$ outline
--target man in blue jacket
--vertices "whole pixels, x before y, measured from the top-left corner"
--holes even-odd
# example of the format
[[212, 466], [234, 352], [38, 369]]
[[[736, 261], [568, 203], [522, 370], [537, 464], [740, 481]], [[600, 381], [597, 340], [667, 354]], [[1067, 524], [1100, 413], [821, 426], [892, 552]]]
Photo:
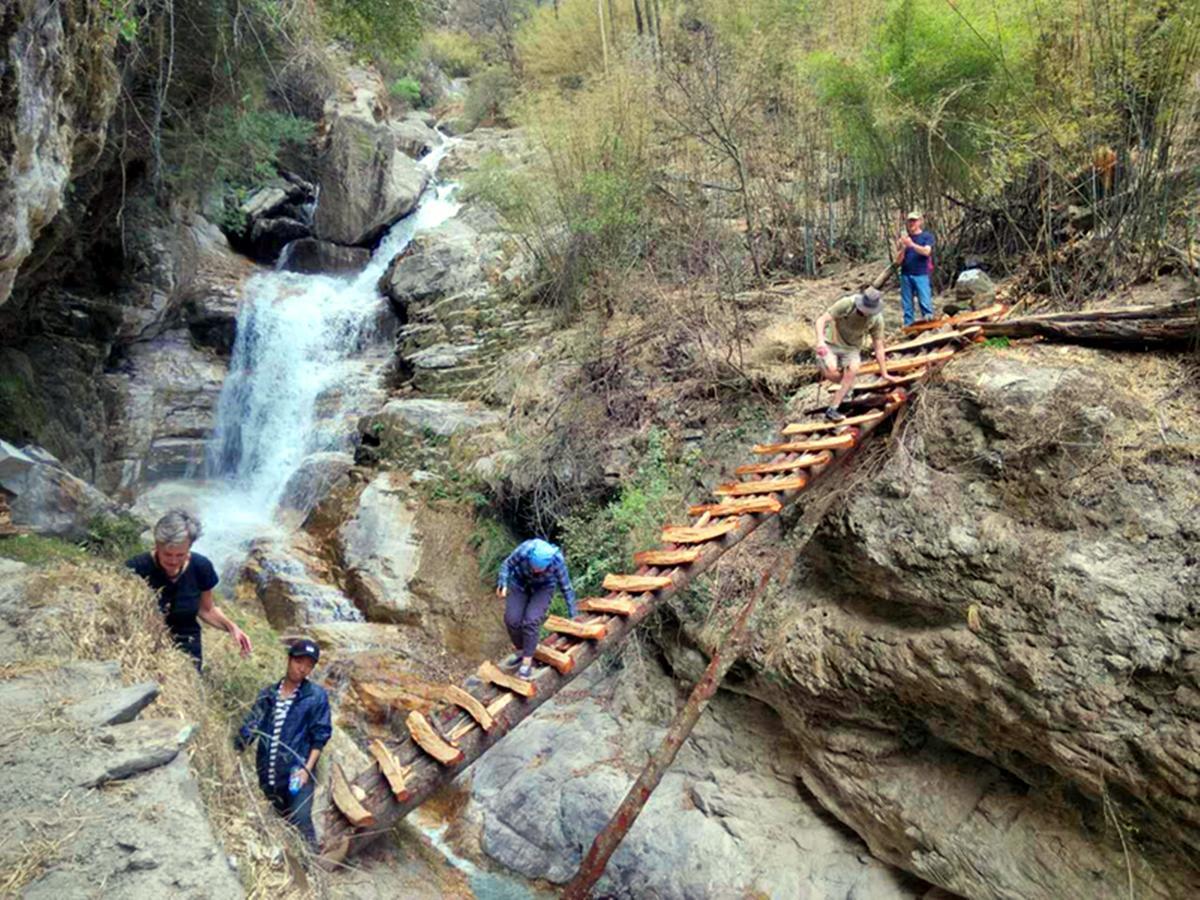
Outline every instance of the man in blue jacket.
[[537, 646], [542, 622], [545, 620], [555, 587], [561, 591], [571, 617], [576, 616], [576, 600], [563, 555], [558, 547], [542, 539], [531, 539], [520, 544], [504, 561], [500, 568], [496, 594], [506, 601], [504, 623], [514, 647], [521, 658], [519, 677], [527, 679], [532, 677], [533, 656]]
[[311, 848], [317, 849], [317, 839], [312, 820], [312, 802], [315, 785], [315, 764], [332, 733], [330, 707], [325, 689], [307, 679], [321, 655], [316, 642], [304, 639], [294, 642], [289, 649], [286, 675], [281, 681], [263, 688], [234, 740], [235, 747], [239, 752], [257, 739], [256, 766], [260, 787], [277, 811], [299, 830]]

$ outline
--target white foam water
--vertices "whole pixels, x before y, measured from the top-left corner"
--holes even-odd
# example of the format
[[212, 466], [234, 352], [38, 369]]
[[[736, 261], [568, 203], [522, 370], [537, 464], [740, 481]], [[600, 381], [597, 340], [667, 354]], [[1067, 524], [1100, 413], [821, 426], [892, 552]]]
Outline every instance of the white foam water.
[[[277, 509], [289, 479], [311, 453], [349, 448], [353, 419], [367, 411], [362, 403], [379, 392], [380, 370], [389, 350], [382, 345], [380, 323], [387, 320], [387, 306], [376, 285], [391, 262], [419, 233], [436, 227], [459, 211], [454, 184], [432, 183], [413, 213], [392, 226], [363, 272], [355, 276], [310, 275], [280, 271], [256, 275], [246, 285], [229, 372], [220, 395], [215, 428], [208, 442], [204, 491], [196, 501], [206, 530], [196, 548], [212, 558], [221, 571], [238, 561], [252, 540], [283, 534]], [[447, 139], [420, 162], [432, 174], [452, 143]]]

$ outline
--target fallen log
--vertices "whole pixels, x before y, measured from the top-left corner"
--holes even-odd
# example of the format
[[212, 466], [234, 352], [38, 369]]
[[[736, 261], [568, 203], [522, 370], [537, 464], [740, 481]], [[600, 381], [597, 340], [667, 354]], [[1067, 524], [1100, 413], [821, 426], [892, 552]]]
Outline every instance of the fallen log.
[[1200, 345], [1200, 308], [1195, 300], [1157, 307], [1142, 307], [1039, 315], [983, 324], [984, 334], [989, 337], [1023, 338], [1038, 337], [1046, 340], [1125, 350], [1168, 349], [1186, 349]]

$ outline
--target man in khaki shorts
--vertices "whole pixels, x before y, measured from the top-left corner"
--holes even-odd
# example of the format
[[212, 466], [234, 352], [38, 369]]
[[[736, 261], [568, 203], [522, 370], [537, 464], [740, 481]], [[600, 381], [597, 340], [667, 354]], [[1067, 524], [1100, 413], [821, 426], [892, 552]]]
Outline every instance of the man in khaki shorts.
[[882, 295], [876, 288], [868, 287], [861, 292], [841, 298], [815, 321], [817, 359], [824, 378], [833, 382], [841, 381], [830, 405], [824, 413], [830, 422], [841, 422], [845, 417], [839, 408], [853, 384], [861, 364], [861, 350], [863, 339], [869, 334], [872, 340], [874, 354], [879, 366], [881, 377], [889, 381], [895, 380], [887, 371], [883, 337], [885, 328], [882, 312]]

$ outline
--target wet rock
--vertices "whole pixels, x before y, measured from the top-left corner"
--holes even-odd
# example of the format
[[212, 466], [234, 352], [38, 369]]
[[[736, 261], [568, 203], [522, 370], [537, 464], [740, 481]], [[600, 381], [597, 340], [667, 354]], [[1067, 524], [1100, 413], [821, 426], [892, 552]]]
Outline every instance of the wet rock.
[[42, 449], [31, 445], [19, 448], [0, 440], [0, 488], [8, 492], [13, 525], [41, 534], [77, 540], [87, 536], [90, 522], [98, 517], [117, 517], [124, 509], [102, 493], [67, 471], [57, 459]]
[[0, 119], [0, 305], [9, 298], [18, 270], [31, 254], [35, 240], [60, 211], [69, 182], [95, 165], [104, 147], [110, 118], [118, 95], [119, 77], [112, 59], [114, 36], [108, 22], [101, 16], [80, 16], [54, 0], [28, 0], [15, 4], [6, 4], [3, 46], [0, 50], [0, 96], [4, 97], [5, 114]]
[[[828, 819], [805, 791], [797, 789], [793, 750], [770, 711], [750, 700], [720, 696], [710, 706], [607, 867], [597, 893], [634, 897], [688, 898], [729, 896], [913, 898], [922, 889], [886, 864], [871, 858], [862, 842]], [[562, 883], [574, 874], [585, 851], [621, 800], [651, 749], [657, 746], [675, 703], [675, 692], [662, 672], [605, 676], [595, 668], [582, 676], [580, 687], [560, 695], [474, 765], [467, 818], [481, 827], [481, 849], [496, 861], [527, 876]]]
[[255, 223], [250, 234], [250, 239], [254, 246], [254, 258], [273, 263], [288, 244], [310, 236], [312, 230], [310, 226], [303, 222], [293, 218], [282, 216], [280, 217], [260, 220]]
[[313, 231], [311, 206], [316, 200], [315, 188], [303, 179], [294, 176], [278, 178], [273, 184], [262, 187], [239, 206], [237, 212], [242, 226], [230, 232], [230, 237], [238, 249], [253, 259], [266, 263], [275, 263], [284, 247], [293, 241], [310, 236]]
[[346, 452], [328, 451], [311, 454], [304, 459], [286, 483], [279, 504], [280, 508], [305, 515], [332, 491], [345, 483], [347, 474], [354, 464], [352, 456]]
[[996, 286], [982, 269], [974, 268], [962, 271], [957, 277], [954, 288], [955, 300], [971, 309], [978, 309], [990, 305], [995, 301], [996, 293]]
[[296, 240], [288, 249], [282, 267], [288, 271], [311, 274], [354, 274], [365, 268], [371, 257], [370, 251], [360, 247], [349, 247], [311, 238]]
[[396, 141], [396, 147], [412, 159], [420, 159], [428, 154], [435, 147], [442, 143], [442, 138], [431, 125], [428, 114], [411, 110], [402, 120], [392, 123], [391, 128]]
[[279, 631], [310, 623], [349, 621], [362, 621], [363, 615], [354, 604], [334, 586], [334, 578], [315, 545], [301, 533], [294, 537], [291, 546], [282, 547], [263, 541], [252, 547], [242, 576], [252, 585], [269, 622]]

